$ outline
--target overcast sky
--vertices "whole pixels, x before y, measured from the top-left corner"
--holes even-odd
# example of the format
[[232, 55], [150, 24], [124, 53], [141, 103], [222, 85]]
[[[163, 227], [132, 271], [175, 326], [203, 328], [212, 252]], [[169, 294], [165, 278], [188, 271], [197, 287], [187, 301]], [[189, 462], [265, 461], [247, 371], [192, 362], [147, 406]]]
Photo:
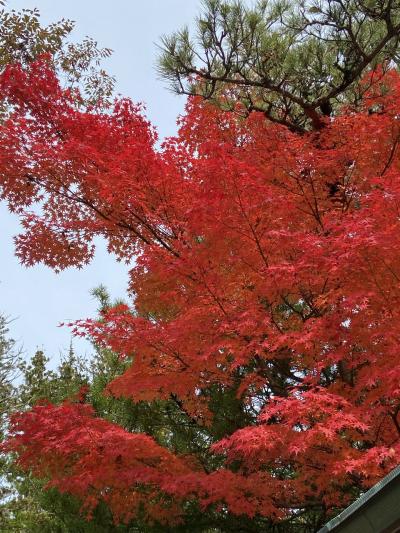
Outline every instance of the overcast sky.
[[[43, 23], [53, 22], [62, 18], [69, 18], [77, 22], [73, 36], [74, 40], [80, 40], [86, 35], [95, 38], [101, 46], [112, 48], [114, 52], [106, 64], [107, 70], [116, 76], [118, 93], [146, 104], [148, 117], [157, 128], [161, 138], [176, 133], [176, 118], [183, 111], [184, 97], [171, 94], [157, 76], [155, 69], [157, 51], [156, 44], [161, 36], [192, 22], [201, 9], [201, 0], [78, 0], [8, 0], [8, 7], [16, 9], [38, 7]], [[41, 265], [26, 269], [20, 265], [14, 255], [12, 236], [18, 232], [18, 225], [14, 216], [9, 214], [5, 206], [1, 204], [0, 211], [3, 231], [0, 240], [1, 251], [0, 274], [0, 311], [14, 320], [10, 326], [11, 334], [24, 348], [26, 356], [30, 357], [37, 348], [43, 349], [56, 362], [61, 351], [68, 349], [71, 337], [67, 328], [57, 327], [60, 322], [95, 316], [96, 303], [89, 294], [90, 289], [102, 284], [107, 286], [113, 297], [124, 297], [127, 283], [127, 268], [108, 255], [104, 247], [100, 244], [93, 262], [83, 270], [69, 269], [58, 275]], [[90, 345], [82, 340], [72, 340], [76, 350], [82, 354], [91, 352]]]

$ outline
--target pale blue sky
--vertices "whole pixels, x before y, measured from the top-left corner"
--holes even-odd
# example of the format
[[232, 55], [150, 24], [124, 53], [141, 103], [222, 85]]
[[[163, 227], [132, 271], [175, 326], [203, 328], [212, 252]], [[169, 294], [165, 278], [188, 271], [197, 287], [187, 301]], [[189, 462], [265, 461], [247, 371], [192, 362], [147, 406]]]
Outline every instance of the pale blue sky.
[[[157, 127], [161, 138], [176, 132], [176, 117], [183, 111], [184, 97], [173, 95], [166, 88], [164, 82], [158, 79], [155, 68], [157, 50], [155, 44], [162, 34], [169, 33], [194, 20], [201, 8], [201, 0], [92, 0], [8, 0], [8, 7], [16, 9], [38, 7], [41, 13], [43, 22], [48, 23], [65, 17], [77, 22], [73, 36], [77, 41], [87, 35], [95, 38], [101, 46], [113, 48], [114, 53], [106, 65], [108, 71], [117, 77], [117, 91], [123, 95], [146, 104], [148, 116]], [[9, 214], [4, 205], [0, 205], [0, 213], [3, 230], [0, 239], [1, 252], [0, 275], [0, 311], [14, 320], [9, 327], [13, 336], [24, 348], [27, 356], [31, 356], [35, 349], [42, 348], [54, 361], [58, 360], [59, 352], [67, 350], [71, 337], [68, 328], [57, 327], [60, 322], [95, 316], [96, 303], [89, 294], [90, 289], [102, 283], [108, 287], [114, 297], [124, 297], [127, 280], [127, 268], [108, 255], [104, 247], [100, 245], [95, 258], [89, 267], [82, 270], [69, 269], [58, 275], [42, 265], [27, 269], [19, 264], [13, 253], [12, 236], [19, 232], [15, 217]], [[91, 349], [86, 341], [74, 339], [74, 345], [80, 353], [90, 353]]]

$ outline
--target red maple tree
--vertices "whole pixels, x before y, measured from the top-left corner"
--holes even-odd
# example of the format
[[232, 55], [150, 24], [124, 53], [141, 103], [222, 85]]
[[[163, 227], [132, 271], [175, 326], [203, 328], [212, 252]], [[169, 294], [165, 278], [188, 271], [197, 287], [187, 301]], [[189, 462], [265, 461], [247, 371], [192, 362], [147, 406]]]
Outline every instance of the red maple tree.
[[225, 434], [209, 442], [209, 454], [215, 457], [213, 470], [205, 466], [197, 455], [183, 455], [161, 446], [150, 436], [131, 433], [96, 416], [91, 408], [81, 403], [40, 406], [14, 417], [7, 449], [17, 452], [20, 465], [59, 488], [79, 496], [89, 512], [101, 499], [107, 502], [117, 520], [129, 521], [143, 505], [148, 518], [171, 524], [181, 521], [186, 501], [195, 499], [204, 508], [218, 504], [226, 513], [282, 519], [306, 507], [336, 508], [345, 505], [357, 490], [370, 486], [398, 463], [400, 450], [400, 368], [398, 350], [400, 338], [400, 156], [400, 77], [396, 71], [369, 73], [363, 103], [356, 109], [346, 108], [320, 130], [298, 135], [254, 112], [245, 120], [239, 114], [223, 112], [196, 98], [190, 99], [177, 136], [156, 149], [156, 134], [138, 107], [128, 100], [119, 100], [109, 112], [78, 108], [73, 93], [63, 91], [45, 59], [26, 67], [10, 65], [0, 79], [0, 91], [14, 111], [0, 129], [0, 170], [1, 196], [21, 219], [26, 232], [16, 238], [16, 253], [24, 265], [43, 262], [56, 270], [88, 263], [94, 252], [93, 237], [102, 236], [119, 260], [137, 260], [132, 270], [129, 290], [135, 297], [134, 310], [122, 304], [105, 312], [101, 320], [86, 320], [74, 325], [75, 331], [133, 360], [127, 371], [109, 385], [109, 394], [148, 402], [173, 398], [194, 424], [207, 429], [216, 414], [209, 403], [213, 388], [233, 392], [248, 420], [233, 420]]

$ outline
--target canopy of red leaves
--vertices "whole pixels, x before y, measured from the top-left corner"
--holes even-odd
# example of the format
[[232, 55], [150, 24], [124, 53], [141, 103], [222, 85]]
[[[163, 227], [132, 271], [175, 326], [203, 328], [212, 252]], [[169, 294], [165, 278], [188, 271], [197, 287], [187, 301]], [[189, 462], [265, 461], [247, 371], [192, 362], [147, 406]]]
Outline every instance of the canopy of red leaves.
[[399, 463], [400, 443], [400, 252], [400, 78], [396, 72], [370, 74], [363, 82], [369, 86], [360, 109], [345, 109], [319, 131], [299, 136], [255, 113], [245, 120], [237, 113], [226, 113], [196, 99], [190, 99], [177, 136], [156, 149], [156, 134], [137, 106], [122, 99], [108, 113], [78, 109], [73, 94], [63, 90], [45, 60], [25, 68], [10, 65], [0, 79], [0, 92], [14, 110], [0, 130], [0, 195], [21, 218], [26, 232], [16, 238], [16, 253], [23, 264], [44, 263], [57, 270], [74, 265], [80, 267], [92, 259], [94, 237], [103, 236], [118, 259], [137, 262], [131, 272], [130, 290], [135, 296], [135, 312], [123, 305], [109, 310], [100, 321], [89, 320], [76, 324], [74, 330], [134, 361], [127, 371], [108, 386], [110, 393], [140, 402], [177, 397], [186, 413], [205, 426], [211, 422], [207, 392], [213, 384], [228, 389], [234, 387], [239, 398], [254, 415], [254, 421], [210, 445], [210, 452], [221, 457], [220, 468], [205, 472], [196, 457], [180, 457], [143, 434], [133, 434], [95, 417], [88, 406], [70, 403], [59, 406], [40, 406], [15, 418], [7, 448], [18, 452], [20, 463], [57, 486], [81, 497], [89, 511], [101, 498], [108, 502], [117, 520], [129, 520], [139, 505], [145, 505], [148, 516], [167, 522], [180, 521], [182, 501], [195, 497], [203, 506], [220, 503], [233, 514], [262, 515], [276, 519], [315, 500], [329, 508], [346, 503], [346, 486], [368, 487]]

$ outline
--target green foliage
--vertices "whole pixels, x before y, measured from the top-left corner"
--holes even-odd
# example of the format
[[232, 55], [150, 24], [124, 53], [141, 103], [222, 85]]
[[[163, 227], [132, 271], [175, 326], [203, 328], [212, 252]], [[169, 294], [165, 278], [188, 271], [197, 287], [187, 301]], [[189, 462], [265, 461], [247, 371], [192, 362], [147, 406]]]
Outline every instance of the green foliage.
[[377, 2], [353, 0], [285, 0], [259, 1], [249, 6], [244, 0], [204, 0], [203, 13], [198, 17], [195, 37], [191, 36], [187, 28], [162, 38], [159, 71], [169, 82], [175, 92], [187, 94], [198, 94], [229, 109], [237, 109], [238, 99], [247, 113], [255, 110], [264, 112], [269, 119], [288, 126], [299, 133], [310, 127], [321, 128], [323, 117], [329, 115], [343, 102], [357, 103], [361, 96], [354, 84], [364, 72], [379, 63], [388, 65], [392, 60], [397, 62], [400, 27], [400, 4], [398, 0]]
[[115, 81], [101, 66], [103, 60], [107, 59], [113, 52], [108, 48], [99, 48], [98, 44], [94, 39], [87, 37], [81, 42], [76, 43], [69, 40], [71, 32], [74, 28], [74, 22], [66, 19], [44, 26], [40, 19], [40, 12], [36, 9], [10, 10], [4, 7], [5, 1], [0, 10], [0, 71], [8, 64], [18, 62], [25, 64], [35, 60], [39, 55], [48, 54], [53, 62], [65, 84], [73, 89], [78, 87], [83, 95], [81, 102], [86, 105], [97, 105], [102, 102], [106, 103], [112, 95]]
[[8, 332], [7, 319], [2, 315], [0, 315], [0, 422], [0, 431], [3, 436], [6, 423], [6, 416], [15, 401], [15, 395], [14, 382], [18, 375], [20, 366], [22, 361], [20, 352], [16, 348], [15, 341], [8, 337]]
[[18, 484], [18, 498], [9, 503], [5, 513], [0, 517], [0, 523], [1, 531], [7, 532], [36, 533], [106, 533], [123, 532], [130, 531], [124, 526], [117, 526], [113, 524], [111, 515], [105, 506], [99, 506], [90, 520], [85, 520], [80, 511], [81, 506], [80, 502], [68, 495], [59, 493], [56, 489], [44, 489], [43, 484], [33, 478], [21, 478]]
[[[21, 362], [21, 357], [19, 352], [16, 348], [15, 343], [8, 335], [7, 319], [2, 315], [0, 315], [0, 441], [2, 441], [7, 431], [8, 414], [12, 411], [16, 403], [15, 379], [18, 377], [18, 373]], [[9, 457], [0, 454], [0, 501], [3, 501], [10, 497], [12, 490], [6, 475], [10, 467], [10, 462]], [[1, 525], [1, 508], [0, 506], [0, 527]]]
[[[79, 513], [80, 503], [65, 495], [61, 495], [55, 490], [44, 490], [43, 483], [24, 473], [20, 472], [10, 456], [2, 456], [3, 461], [1, 465], [1, 477], [5, 483], [0, 505], [0, 531], [40, 532], [73, 531], [80, 529], [65, 529], [65, 523], [70, 513], [72, 522], [77, 521], [82, 522], [82, 518]], [[38, 402], [47, 401], [58, 403], [69, 397], [76, 395], [82, 385], [88, 382], [83, 364], [75, 355], [71, 347], [67, 356], [63, 358], [55, 372], [47, 367], [49, 360], [42, 351], [37, 351], [28, 364], [19, 358], [17, 362], [20, 374], [18, 382], [9, 380], [9, 396], [12, 400], [6, 406], [4, 413], [4, 432], [6, 433], [7, 418], [15, 411], [28, 409]], [[9, 353], [11, 346], [11, 341], [6, 340], [3, 335], [0, 341], [0, 345], [4, 345]], [[7, 367], [1, 366], [1, 371], [5, 371]], [[93, 528], [80, 531], [95, 531]]]
[[49, 360], [42, 351], [37, 351], [31, 360], [29, 364], [23, 363], [21, 366], [24, 381], [18, 388], [19, 403], [22, 408], [28, 408], [43, 400], [58, 403], [77, 394], [80, 388], [87, 383], [87, 372], [84, 362], [75, 356], [72, 345], [66, 357], [62, 357], [60, 365], [56, 371], [49, 370], [47, 367]]

